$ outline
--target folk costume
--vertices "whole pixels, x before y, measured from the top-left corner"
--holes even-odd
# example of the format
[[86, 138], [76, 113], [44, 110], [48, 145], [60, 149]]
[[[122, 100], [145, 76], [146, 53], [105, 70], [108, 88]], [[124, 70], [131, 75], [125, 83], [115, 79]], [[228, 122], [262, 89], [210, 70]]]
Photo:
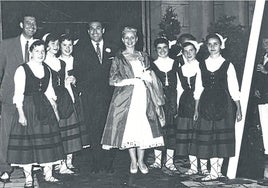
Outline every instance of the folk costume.
[[[165, 142], [166, 156], [165, 161], [165, 166], [172, 171], [176, 171], [177, 170], [175, 166], [173, 161], [175, 145], [175, 116], [177, 113], [177, 65], [174, 60], [168, 57], [158, 57], [151, 65], [152, 69], [160, 80], [162, 84], [165, 97], [165, 104], [163, 107], [165, 113], [166, 123], [164, 127], [162, 128]], [[162, 160], [162, 152], [160, 148], [154, 150], [155, 158], [154, 163], [149, 167], [154, 168], [161, 168]]]
[[235, 116], [234, 105], [232, 99], [237, 102], [239, 99], [239, 87], [235, 70], [233, 64], [226, 60], [221, 55], [217, 59], [207, 58], [204, 63], [200, 63], [202, 82], [204, 89], [200, 97], [199, 108], [199, 120], [195, 134], [194, 142], [192, 144], [190, 153], [200, 158], [204, 159], [216, 157], [221, 158], [235, 156]]
[[17, 106], [23, 106], [23, 110], [27, 120], [27, 126], [23, 126], [18, 122], [19, 116], [17, 110], [12, 121], [12, 127], [9, 141], [8, 154], [8, 162], [16, 165], [31, 164], [38, 164], [53, 163], [63, 158], [64, 153], [57, 119], [52, 104], [55, 106], [55, 103], [53, 102], [56, 98], [51, 82], [51, 76], [49, 68], [43, 63], [43, 71], [38, 71], [33, 69], [29, 64], [24, 64], [19, 66], [15, 74], [14, 81], [15, 79], [15, 93], [13, 99], [14, 104]]
[[68, 91], [65, 87], [66, 63], [63, 61], [55, 57], [47, 56], [45, 62], [52, 70], [52, 84], [56, 94], [57, 98], [57, 110], [59, 121], [59, 125], [63, 143], [64, 149], [65, 154], [73, 153], [82, 149], [81, 135], [79, 122], [74, 106], [72, 98]]
[[[84, 121], [84, 116], [83, 111], [81, 98], [78, 90], [76, 87], [76, 85], [74, 85], [65, 81], [65, 87], [68, 91], [73, 103], [74, 114], [73, 114], [76, 118], [74, 119], [77, 119], [74, 124], [79, 125], [80, 129], [80, 136], [81, 142], [83, 147], [88, 147], [90, 143], [89, 138]], [[72, 56], [67, 58], [68, 57], [64, 57], [60, 56], [59, 59], [65, 62], [66, 65], [65, 70], [65, 79], [69, 76], [73, 76], [74, 72], [73, 69], [74, 59]], [[65, 120], [68, 121], [68, 120], [69, 119]]]
[[[179, 95], [177, 123], [176, 136], [176, 154], [180, 156], [188, 156], [193, 137], [194, 127], [195, 122], [193, 121], [195, 105], [195, 98], [199, 98], [201, 94], [202, 90], [202, 83], [196, 84], [196, 81], [196, 80], [201, 82], [201, 73], [199, 67], [199, 63], [196, 59], [188, 63], [186, 59], [181, 65], [178, 70], [178, 95]], [[196, 88], [196, 85], [200, 87], [200, 88]]]

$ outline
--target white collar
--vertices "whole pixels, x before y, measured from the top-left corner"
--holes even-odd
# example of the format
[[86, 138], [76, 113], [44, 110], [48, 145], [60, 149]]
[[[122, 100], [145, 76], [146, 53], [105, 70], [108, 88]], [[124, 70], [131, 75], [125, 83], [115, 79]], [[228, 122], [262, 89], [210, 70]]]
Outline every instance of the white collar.
[[222, 63], [226, 60], [220, 55], [219, 56], [215, 58], [211, 58], [210, 55], [205, 61], [208, 63]]
[[181, 66], [182, 72], [185, 77], [190, 77], [194, 76], [197, 72], [199, 67], [199, 63], [196, 59], [194, 60], [190, 62], [189, 62], [186, 60], [185, 59], [184, 65]]
[[154, 62], [154, 63], [158, 68], [159, 70], [163, 72], [167, 72], [171, 70], [173, 66], [174, 62], [174, 60], [168, 57], [164, 58], [158, 57]]
[[99, 46], [102, 47], [104, 42], [102, 38], [102, 40], [100, 42], [96, 42], [92, 40], [91, 41], [94, 47], [96, 48], [97, 44], [98, 43], [99, 43]]
[[27, 41], [29, 41], [29, 42], [33, 40], [33, 37], [29, 39], [26, 39], [22, 33], [20, 36], [20, 40], [22, 44], [26, 44]]

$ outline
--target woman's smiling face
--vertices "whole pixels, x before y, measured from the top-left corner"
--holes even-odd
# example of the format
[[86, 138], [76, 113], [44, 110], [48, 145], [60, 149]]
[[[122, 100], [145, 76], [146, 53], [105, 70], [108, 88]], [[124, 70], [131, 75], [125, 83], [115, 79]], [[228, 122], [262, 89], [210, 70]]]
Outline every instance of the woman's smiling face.
[[128, 31], [130, 32], [125, 32], [125, 33], [122, 38], [122, 41], [127, 48], [134, 48], [136, 43], [138, 39], [138, 38], [134, 32]]
[[196, 55], [196, 50], [194, 46], [192, 45], [188, 45], [183, 48], [183, 53], [184, 57], [188, 60], [186, 61], [191, 61], [195, 59]]
[[57, 53], [59, 49], [59, 40], [54, 40], [56, 41], [49, 41], [48, 46], [48, 51], [53, 54], [57, 54]]
[[30, 53], [31, 57], [34, 62], [43, 62], [45, 58], [45, 49], [44, 45], [41, 45], [34, 47], [32, 51]]
[[219, 40], [216, 38], [209, 38], [207, 42], [208, 52], [209, 50], [210, 55], [213, 55], [220, 54], [220, 48], [221, 44]]
[[163, 43], [159, 43], [158, 45], [157, 43], [156, 49], [158, 56], [164, 58], [168, 56], [169, 48], [167, 44]]
[[66, 40], [62, 41], [60, 45], [61, 51], [62, 54], [66, 56], [70, 56], [73, 50], [73, 44], [71, 40]]

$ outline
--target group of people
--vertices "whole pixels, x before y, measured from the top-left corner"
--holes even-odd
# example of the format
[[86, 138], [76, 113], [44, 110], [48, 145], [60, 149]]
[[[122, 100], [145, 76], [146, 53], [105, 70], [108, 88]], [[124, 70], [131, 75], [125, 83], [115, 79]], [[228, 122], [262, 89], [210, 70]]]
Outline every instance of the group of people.
[[[113, 163], [117, 149], [128, 149], [131, 161], [129, 169], [131, 174], [136, 174], [139, 170], [144, 174], [148, 174], [150, 168], [162, 168], [162, 152], [166, 154], [164, 166], [173, 172], [178, 170], [174, 164], [174, 155], [189, 156], [191, 167], [185, 174], [190, 175], [199, 173], [197, 161], [200, 158], [202, 181], [210, 181], [224, 177], [221, 172], [223, 158], [227, 158], [235, 155], [235, 120], [240, 121], [242, 116], [239, 98], [239, 87], [234, 66], [229, 60], [222, 57], [221, 52], [225, 47], [225, 39], [217, 33], [209, 34], [206, 38], [206, 44], [209, 54], [204, 60], [197, 60], [196, 56], [201, 46], [191, 34], [183, 34], [179, 39], [176, 55], [171, 55], [169, 48], [169, 41], [163, 37], [158, 38], [153, 42], [157, 53], [157, 59], [152, 62], [147, 53], [136, 50], [135, 46], [138, 40], [137, 29], [132, 27], [124, 27], [121, 38], [124, 48], [119, 50], [103, 38], [106, 29], [100, 21], [89, 22], [87, 30], [89, 37], [76, 44], [69, 34], [57, 35], [49, 32], [41, 39], [33, 39], [37, 28], [35, 16], [25, 15], [19, 24], [23, 32], [18, 37], [5, 40], [1, 43], [0, 56], [1, 98], [2, 105], [1, 118], [0, 167], [1, 181], [8, 182], [12, 168], [9, 164], [22, 167], [26, 178], [25, 187], [33, 187], [32, 168], [37, 165], [44, 167], [45, 181], [55, 183], [60, 181], [51, 174], [55, 164], [60, 174], [75, 174], [75, 169], [72, 163], [73, 153], [89, 146], [91, 151], [91, 173], [97, 173], [103, 171], [114, 173]], [[144, 161], [145, 149], [154, 148], [155, 161], [148, 168]], [[211, 168], [206, 164], [209, 159]]]
[[[8, 183], [10, 174], [12, 170], [11, 166], [18, 166], [23, 168], [26, 180], [25, 187], [33, 187], [33, 182], [32, 171], [34, 166], [41, 166], [45, 168], [43, 172], [45, 181], [58, 184], [59, 180], [53, 176], [53, 166], [56, 164], [60, 174], [74, 174], [75, 169], [72, 163], [72, 154], [77, 151], [89, 146], [90, 142], [83, 116], [81, 97], [76, 89], [76, 80], [73, 74], [74, 59], [71, 54], [73, 49], [74, 41], [67, 33], [60, 36], [48, 33], [42, 40], [33, 38], [37, 28], [36, 20], [34, 16], [30, 15], [25, 15], [19, 24], [23, 32], [17, 37], [5, 40], [1, 44], [1, 76], [2, 80], [1, 87], [2, 104], [1, 121], [1, 156], [1, 180]], [[59, 54], [58, 58], [55, 54]]]
[[254, 95], [255, 103], [257, 106], [259, 118], [259, 122], [257, 121], [261, 127], [262, 133], [263, 142], [264, 150], [264, 178], [258, 182], [261, 185], [268, 186], [268, 132], [267, 128], [268, 122], [267, 116], [268, 110], [268, 87], [266, 86], [268, 82], [268, 76], [267, 78], [268, 70], [268, 37], [263, 37], [260, 42], [262, 47], [259, 52], [260, 52], [256, 59], [256, 69], [252, 86]]

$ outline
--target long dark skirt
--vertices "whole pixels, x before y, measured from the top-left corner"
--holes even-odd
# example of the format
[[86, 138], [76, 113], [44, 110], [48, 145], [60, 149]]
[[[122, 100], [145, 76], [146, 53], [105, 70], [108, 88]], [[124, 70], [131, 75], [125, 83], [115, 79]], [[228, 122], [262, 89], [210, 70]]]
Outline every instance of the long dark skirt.
[[79, 124], [80, 128], [80, 134], [82, 145], [83, 146], [88, 146], [90, 143], [90, 139], [85, 122], [83, 107], [81, 98], [79, 95], [76, 99], [76, 102], [74, 104], [75, 109], [74, 113], [76, 114]]
[[188, 156], [190, 152], [190, 146], [192, 142], [194, 129], [194, 123], [193, 118], [183, 117], [177, 117], [177, 121], [176, 138], [176, 155], [183, 156]]
[[59, 123], [60, 130], [64, 148], [64, 152], [67, 154], [75, 152], [81, 150], [83, 145], [84, 146], [89, 145], [89, 136], [86, 130], [86, 127], [84, 123], [83, 115], [82, 106], [80, 98], [78, 98], [75, 104], [73, 104], [74, 111], [71, 115], [71, 116], [66, 119], [61, 119]]
[[75, 113], [72, 113], [70, 117], [66, 119], [61, 119], [59, 122], [60, 131], [64, 149], [65, 154], [73, 153], [82, 149], [82, 144], [80, 130], [80, 122], [79, 122]]
[[175, 132], [175, 125], [167, 125], [162, 128], [163, 135], [165, 146], [160, 148], [164, 149], [172, 149], [174, 150], [176, 146], [175, 143], [176, 143]]
[[211, 158], [216, 157], [218, 158], [231, 157], [235, 155], [235, 120], [234, 105], [229, 97], [227, 99], [227, 111], [226, 115], [223, 119], [219, 120], [208, 120], [200, 116], [196, 128], [196, 130], [193, 135], [193, 142], [190, 148], [190, 154], [198, 157], [199, 158]]
[[23, 106], [24, 111], [27, 121], [27, 126], [23, 126], [18, 122], [19, 116], [17, 110], [14, 116], [12, 121], [12, 125], [8, 149], [8, 162], [15, 164], [25, 164], [36, 163], [40, 164], [43, 163], [54, 162], [58, 160], [63, 159], [64, 152], [58, 123], [56, 117], [54, 113], [46, 114], [51, 117], [51, 121], [47, 124], [43, 124], [39, 121], [37, 117], [36, 108], [32, 96], [25, 96]]

